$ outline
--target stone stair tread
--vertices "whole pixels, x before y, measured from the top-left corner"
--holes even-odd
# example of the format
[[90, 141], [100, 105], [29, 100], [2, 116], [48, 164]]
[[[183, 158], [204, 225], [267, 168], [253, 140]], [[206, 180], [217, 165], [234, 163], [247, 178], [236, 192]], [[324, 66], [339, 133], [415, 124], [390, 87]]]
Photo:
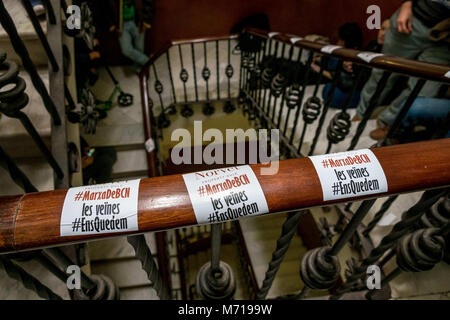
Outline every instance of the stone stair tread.
[[[3, 0], [5, 6], [12, 18], [19, 34], [22, 39], [33, 39], [38, 37], [27, 14], [26, 11], [20, 2], [16, 0]], [[4, 28], [0, 24], [0, 40], [4, 39], [9, 38]], [[45, 34], [47, 28], [47, 24], [45, 19], [40, 19], [41, 25]]]
[[[29, 101], [27, 106], [20, 111], [24, 112], [27, 115], [40, 135], [41, 136], [50, 136], [51, 132], [51, 119], [49, 114], [46, 109], [38, 92], [35, 90], [30, 77], [28, 73], [22, 69], [19, 73], [19, 76], [25, 80], [26, 86], [25, 91], [29, 98]], [[0, 141], [10, 137], [14, 137], [17, 135], [24, 134], [29, 135], [19, 120], [2, 115], [0, 118], [0, 135], [1, 139]], [[37, 71], [48, 90], [49, 84], [49, 77], [47, 68], [38, 68]]]
[[150, 281], [148, 280], [146, 272], [142, 268], [140, 261], [137, 259], [125, 259], [121, 260], [113, 260], [98, 262], [91, 262], [91, 270], [92, 274], [103, 274], [110, 277], [119, 288], [136, 287], [136, 286], [149, 285]]
[[120, 299], [123, 300], [159, 300], [159, 298], [155, 290], [149, 285], [150, 286], [145, 286], [134, 288], [124, 288], [120, 289]]
[[[33, 159], [33, 161], [28, 161], [24, 163], [18, 162], [17, 165], [24, 173], [35, 187], [40, 191], [45, 191], [54, 190], [54, 173], [53, 169], [49, 166], [45, 159]], [[23, 194], [24, 192], [11, 178], [8, 171], [0, 167], [0, 195], [12, 195]]]
[[117, 151], [117, 160], [113, 167], [113, 174], [117, 174], [119, 173], [123, 174], [128, 172], [147, 171], [148, 167], [146, 154], [146, 150], [142, 149], [135, 150]]
[[[93, 262], [100, 261], [104, 261], [129, 258], [135, 258], [135, 253], [133, 248], [127, 241], [127, 236], [117, 237], [103, 240], [92, 241], [88, 243], [88, 249], [90, 260]], [[147, 242], [153, 255], [156, 253], [156, 245], [154, 239], [154, 233], [146, 233], [145, 235]]]
[[[284, 259], [276, 275], [274, 283], [279, 278], [290, 276], [296, 277], [296, 278], [300, 279], [299, 270], [301, 260], [301, 256], [299, 252], [298, 258]], [[253, 268], [256, 275], [261, 275], [257, 279], [259, 286], [261, 286], [266, 272], [268, 267], [268, 263], [267, 265], [260, 265]]]
[[300, 276], [288, 275], [284, 276], [277, 277], [269, 291], [267, 298], [274, 298], [283, 295], [294, 293], [301, 289], [303, 286]]
[[98, 126], [95, 135], [90, 135], [84, 134], [82, 135], [89, 145], [98, 147], [105, 146], [111, 146], [134, 145], [141, 144], [143, 147], [145, 142], [144, 133], [144, 129], [142, 124], [125, 124], [121, 125]]

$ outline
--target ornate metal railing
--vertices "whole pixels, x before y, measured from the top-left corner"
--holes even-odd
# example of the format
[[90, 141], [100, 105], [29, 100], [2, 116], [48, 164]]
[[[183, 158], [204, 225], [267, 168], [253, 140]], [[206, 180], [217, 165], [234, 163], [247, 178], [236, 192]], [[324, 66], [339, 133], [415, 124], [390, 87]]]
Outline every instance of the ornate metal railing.
[[[329, 46], [304, 40], [298, 37], [274, 32], [269, 33], [249, 28], [237, 42], [236, 36], [177, 41], [167, 45], [151, 59], [140, 75], [146, 139], [154, 139], [156, 147], [154, 152], [149, 152], [149, 176], [161, 175], [161, 159], [157, 159], [158, 139], [162, 139], [162, 129], [170, 126], [170, 120], [177, 112], [177, 106], [181, 104], [180, 114], [184, 117], [194, 116], [193, 104], [203, 102], [202, 113], [207, 116], [214, 112], [211, 106], [211, 96], [215, 96], [217, 100], [226, 96], [223, 112], [233, 112], [232, 98], [237, 98], [244, 114], [255, 128], [279, 129], [282, 154], [285, 158], [299, 158], [317, 153], [318, 143], [326, 139], [325, 153], [329, 153], [333, 146], [340, 144], [339, 151], [355, 149], [379, 101], [383, 89], [390, 76], [395, 73], [419, 79], [398, 114], [386, 138], [377, 144], [382, 146], [394, 143], [391, 139], [426, 81], [438, 81], [437, 86], [446, 87], [450, 82], [448, 77], [449, 67], [382, 55], [373, 56], [369, 53], [343, 48], [333, 48], [329, 52]], [[338, 207], [340, 214], [350, 223], [334, 247], [308, 253], [303, 260], [301, 275], [306, 285], [305, 290], [288, 298], [305, 298], [308, 288], [327, 289], [336, 284], [337, 270], [331, 270], [333, 265], [317, 266], [317, 262], [324, 258], [336, 264], [336, 255], [348, 241], [361, 243], [367, 256], [373, 248], [369, 233], [396, 199], [395, 195], [388, 198], [367, 228], [361, 222], [373, 205], [374, 201], [364, 201], [356, 212], [351, 211], [351, 203]], [[321, 59], [320, 71], [315, 78], [311, 78], [311, 66], [316, 56], [329, 56], [339, 60], [336, 73], [343, 72], [343, 61], [349, 61], [361, 67], [341, 109], [333, 112], [330, 107], [332, 98], [337, 86], [336, 75], [331, 83], [331, 88], [323, 101], [317, 96], [323, 81], [322, 74], [327, 60]], [[263, 283], [256, 296], [261, 299], [266, 297], [295, 232], [303, 210], [288, 216], [283, 228]], [[385, 71], [356, 130], [352, 133], [349, 110], [350, 102], [354, 97], [361, 80], [366, 77], [373, 67]], [[210, 92], [211, 70], [215, 70], [216, 90]], [[350, 263], [346, 274], [350, 277], [356, 268]], [[307, 87], [313, 87], [313, 94], [306, 100]], [[322, 270], [326, 274], [310, 280], [310, 272], [317, 277]], [[324, 127], [328, 114], [331, 118], [329, 127]], [[348, 147], [342, 146], [347, 137], [351, 138]], [[309, 141], [305, 139], [310, 131], [314, 132]], [[229, 89], [234, 87], [239, 80], [238, 91]], [[221, 41], [226, 51], [219, 49]], [[180, 62], [174, 63], [174, 55]], [[203, 89], [203, 95], [199, 93], [199, 88]], [[313, 264], [315, 269], [309, 270]]]
[[[303, 257], [301, 271], [302, 279], [308, 288], [317, 289], [329, 289], [336, 281], [340, 268], [336, 255], [357, 231], [361, 221], [375, 201], [374, 196], [384, 196], [421, 190], [441, 188], [448, 186], [450, 181], [450, 168], [448, 168], [450, 139], [384, 147], [371, 149], [383, 168], [389, 187], [388, 192], [370, 196], [360, 196], [353, 198], [329, 201], [323, 201], [320, 181], [309, 159], [303, 158], [281, 161], [278, 174], [270, 176], [260, 174], [261, 164], [251, 166], [264, 192], [270, 213], [298, 211], [311, 207], [341, 203], [365, 199], [354, 214], [337, 241], [331, 246], [325, 246], [311, 251]], [[2, 253], [56, 246], [69, 242], [79, 242], [106, 237], [122, 235], [124, 233], [102, 234], [83, 236], [60, 236], [60, 222], [62, 206], [66, 195], [66, 189], [46, 192], [32, 193], [21, 196], [2, 197], [0, 203], [1, 218], [0, 223], [0, 246]], [[189, 196], [181, 175], [170, 175], [141, 180], [139, 188], [138, 211], [138, 233], [175, 228], [197, 224]], [[361, 285], [362, 270], [369, 264], [375, 264], [387, 251], [395, 246], [401, 237], [408, 236], [418, 223], [429, 226], [431, 221], [435, 221], [433, 225], [444, 230], [425, 234], [433, 237], [422, 241], [441, 241], [441, 237], [448, 232], [448, 203], [443, 204], [441, 198], [447, 195], [447, 189], [426, 191], [418, 203], [405, 212], [402, 219], [371, 253], [354, 268], [346, 283], [341, 287], [342, 293]], [[221, 277], [209, 279], [210, 284], [219, 279], [222, 286], [212, 286], [216, 290], [210, 291], [199, 282], [199, 288], [205, 291], [203, 297], [215, 298], [232, 297], [233, 277], [227, 265], [219, 264]], [[139, 239], [134, 240], [130, 239], [152, 281], [163, 298], [160, 279], [154, 265], [147, 261], [151, 256], [147, 248], [139, 244]], [[295, 223], [297, 218], [295, 214], [289, 216], [282, 233], [289, 234], [279, 241], [278, 248], [270, 267], [266, 283], [270, 283], [272, 275], [276, 273], [276, 264], [282, 261], [284, 242], [289, 242], [290, 225]], [[210, 269], [217, 265], [218, 252], [214, 250], [217, 246], [218, 241], [213, 229], [212, 243], [213, 257]], [[203, 278], [213, 274], [202, 270]], [[439, 201], [438, 208], [429, 209]], [[406, 170], [404, 163], [409, 163], [410, 167]], [[421, 154], [426, 156], [417, 158], [415, 154]], [[37, 205], [46, 202], [45, 208]], [[265, 298], [262, 292], [258, 298]], [[410, 171], [415, 171], [412, 177]]]
[[[54, 180], [55, 189], [67, 189], [70, 185], [67, 131], [65, 116], [66, 111], [65, 98], [74, 103], [65, 84], [64, 73], [66, 66], [63, 62], [63, 25], [61, 8], [68, 8], [64, 0], [49, 0], [43, 1], [47, 14], [47, 27], [45, 33], [29, 1], [21, 0], [22, 4], [44, 49], [49, 61], [49, 91], [40, 76], [30, 53], [19, 34], [18, 30], [3, 1], [0, 4], [0, 23], [9, 36], [12, 46], [20, 59], [25, 70], [29, 75], [34, 88], [40, 96], [45, 107], [51, 118], [51, 151], [48, 147], [23, 109], [29, 104], [29, 100], [24, 79], [19, 76], [19, 67], [15, 62], [8, 60], [5, 52], [0, 49], [0, 64], [2, 71], [0, 78], [0, 86], [3, 90], [0, 94], [0, 113], [4, 116], [18, 119], [36, 144], [42, 155], [51, 167], [54, 173], [49, 179]], [[80, 252], [82, 246], [70, 246], [62, 248], [52, 248], [15, 254], [4, 255], [0, 256], [0, 265], [6, 272], [8, 276], [21, 282], [25, 288], [35, 291], [40, 298], [49, 299], [63, 299], [20, 265], [20, 263], [32, 260], [37, 262], [64, 283], [65, 287], [70, 274], [66, 273], [68, 267], [74, 264], [84, 265], [85, 257]], [[102, 275], [94, 275], [88, 276], [81, 271], [81, 290], [70, 291], [70, 298], [75, 299], [105, 300], [118, 299], [118, 292], [112, 280]], [[27, 194], [39, 191], [21, 170], [15, 161], [4, 149], [0, 147], [0, 161], [1, 167], [8, 171], [13, 181]]]
[[[317, 96], [321, 79], [315, 79], [313, 97], [303, 104], [314, 52], [324, 54], [323, 45], [278, 34], [249, 30], [250, 40], [259, 39], [255, 50], [244, 51], [245, 45], [236, 46], [237, 36], [231, 36], [173, 42], [164, 47], [154, 55], [140, 73], [144, 125], [150, 178], [141, 180], [139, 187], [138, 212], [138, 231], [134, 232], [64, 237], [60, 235], [61, 212], [67, 190], [31, 193], [20, 196], [0, 197], [0, 252], [21, 254], [16, 257], [1, 256], [3, 266], [11, 276], [22, 281], [26, 287], [35, 290], [41, 297], [59, 299], [57, 295], [9, 259], [25, 259], [20, 251], [34, 249], [34, 257], [63, 281], [68, 277], [61, 272], [68, 266], [67, 258], [55, 249], [39, 250], [41, 248], [114, 236], [129, 235], [129, 241], [160, 298], [166, 299], [175, 290], [180, 290], [186, 298], [186, 288], [172, 288], [167, 270], [172, 257], [168, 256], [166, 235], [159, 233], [157, 266], [143, 236], [134, 234], [196, 225], [197, 221], [182, 175], [163, 176], [162, 161], [158, 154], [162, 130], [170, 125], [170, 116], [177, 112], [178, 104], [182, 116], [189, 117], [195, 113], [194, 103], [203, 103], [202, 113], [207, 117], [214, 112], [215, 101], [222, 101], [224, 113], [235, 112], [234, 99], [238, 101], [251, 124], [260, 128], [279, 128], [283, 157], [293, 159], [281, 161], [278, 174], [271, 176], [259, 175], [259, 164], [251, 166], [261, 186], [267, 201], [269, 213], [290, 212], [284, 225], [262, 286], [255, 295], [258, 299], [265, 299], [292, 239], [301, 217], [309, 207], [336, 205], [348, 222], [335, 243], [326, 241], [323, 246], [309, 251], [300, 262], [300, 275], [305, 285], [304, 289], [285, 298], [305, 299], [311, 289], [328, 290], [339, 283], [340, 265], [337, 254], [356, 236], [366, 251], [366, 259], [350, 262], [346, 282], [333, 292], [332, 298], [340, 298], [349, 291], [364, 290], [364, 279], [368, 265], [383, 265], [392, 257], [397, 256], [398, 269], [384, 278], [383, 286], [402, 271], [425, 271], [447, 257], [444, 243], [449, 231], [448, 192], [446, 188], [450, 184], [449, 153], [450, 139], [392, 146], [386, 146], [388, 139], [381, 143], [382, 147], [372, 149], [384, 170], [389, 187], [386, 193], [324, 202], [320, 180], [309, 159], [301, 156], [315, 153], [329, 107], [331, 92], [323, 104]], [[374, 108], [383, 85], [391, 72], [400, 72], [409, 76], [450, 83], [446, 77], [447, 67], [422, 63], [391, 57], [378, 57], [367, 63], [358, 58], [356, 50], [338, 49], [330, 54], [337, 58], [386, 70], [367, 112], [357, 129], [349, 148], [355, 147]], [[196, 292], [203, 299], [229, 299], [233, 297], [235, 286], [234, 271], [220, 260], [222, 224], [211, 226], [211, 261], [198, 272]], [[369, 236], [375, 220], [380, 218], [399, 193], [427, 190], [417, 204], [404, 212], [402, 218], [374, 249]], [[117, 298], [116, 290], [109, 280], [101, 277], [83, 275], [82, 290], [73, 298], [106, 299]], [[326, 134], [328, 141], [327, 152], [343, 140], [350, 130], [348, 114], [345, 107], [334, 116]], [[378, 197], [391, 196], [366, 229], [362, 222]], [[306, 51], [306, 65], [302, 72], [288, 66], [295, 73], [288, 78], [277, 64], [300, 63]], [[404, 115], [413, 102], [425, 80], [420, 80], [400, 112], [400, 117]], [[305, 153], [307, 130], [319, 119], [309, 150]], [[6, 157], [4, 161], [29, 191], [34, 191]], [[340, 204], [363, 199], [354, 213], [348, 203], [344, 208]], [[182, 243], [177, 231], [171, 241]], [[276, 57], [273, 63], [262, 64], [264, 59]], [[372, 293], [367, 293], [366, 298], [378, 298]], [[391, 130], [400, 124], [398, 118]]]

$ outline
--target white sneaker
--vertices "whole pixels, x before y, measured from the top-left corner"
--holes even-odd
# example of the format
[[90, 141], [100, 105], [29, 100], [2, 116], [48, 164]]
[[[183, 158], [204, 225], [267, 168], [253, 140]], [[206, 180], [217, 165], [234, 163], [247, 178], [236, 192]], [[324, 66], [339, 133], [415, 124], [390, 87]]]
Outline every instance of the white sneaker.
[[33, 9], [37, 17], [38, 16], [45, 14], [45, 8], [42, 4], [38, 4], [38, 5], [33, 6]]

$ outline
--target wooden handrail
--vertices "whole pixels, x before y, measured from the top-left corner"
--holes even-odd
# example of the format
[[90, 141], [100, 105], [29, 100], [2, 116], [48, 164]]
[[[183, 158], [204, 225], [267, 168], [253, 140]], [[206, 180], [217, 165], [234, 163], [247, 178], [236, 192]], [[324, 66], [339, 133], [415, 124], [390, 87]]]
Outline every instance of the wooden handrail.
[[[182, 175], [173, 175], [141, 179], [138, 200], [138, 219], [139, 231], [132, 232], [60, 237], [60, 223], [62, 208], [67, 190], [59, 190], [14, 196], [0, 197], [0, 252], [11, 252], [84, 241], [127, 234], [169, 229], [197, 224], [190, 199]], [[343, 200], [324, 202], [320, 182], [310, 159], [306, 158], [286, 160], [279, 163], [279, 172], [275, 175], [260, 175], [260, 164], [251, 165], [264, 192], [270, 213], [283, 212], [356, 200], [443, 187], [450, 185], [450, 138], [439, 140], [392, 146], [372, 149], [383, 169], [388, 183], [388, 192], [371, 196], [350, 198]]]
[[[288, 44], [323, 54], [334, 56], [345, 60], [354, 62], [358, 64], [390, 71], [416, 77], [443, 82], [450, 84], [450, 66], [424, 62], [386, 55], [380, 56], [375, 58], [369, 63], [359, 58], [357, 55], [365, 51], [362, 51], [344, 48], [335, 49], [331, 54], [321, 52], [321, 49], [327, 45], [325, 44], [303, 40], [297, 40], [293, 43], [291, 39], [299, 38], [297, 36], [280, 33], [276, 33], [272, 38]], [[269, 32], [253, 28], [248, 28], [246, 31], [257, 36], [265, 38], [269, 38]]]

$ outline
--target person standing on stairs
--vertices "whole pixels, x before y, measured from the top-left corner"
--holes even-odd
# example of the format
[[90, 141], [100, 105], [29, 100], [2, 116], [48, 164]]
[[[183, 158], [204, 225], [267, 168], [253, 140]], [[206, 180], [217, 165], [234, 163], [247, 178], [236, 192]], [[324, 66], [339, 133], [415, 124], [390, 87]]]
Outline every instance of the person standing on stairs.
[[139, 70], [145, 65], [149, 58], [149, 56], [144, 53], [145, 37], [145, 31], [151, 27], [151, 23], [154, 15], [154, 4], [152, 0], [109, 0], [109, 5], [110, 13], [109, 17], [114, 17], [109, 22], [109, 30], [112, 32], [117, 32], [121, 49], [123, 54], [134, 62], [136, 68]]
[[[444, 23], [447, 28], [450, 15], [450, 2], [446, 0], [403, 0], [402, 7], [390, 18], [390, 27], [386, 34], [382, 53], [393, 56], [446, 65], [450, 65], [449, 44], [448, 37], [436, 39], [433, 35], [434, 30]], [[411, 78], [406, 89], [402, 91], [378, 117], [379, 128], [371, 132], [370, 136], [375, 140], [384, 140], [404, 100], [410, 94], [418, 79]], [[375, 91], [378, 83], [381, 78], [383, 71], [378, 69], [374, 69], [369, 80], [364, 87], [361, 94], [361, 98], [354, 121], [358, 121], [362, 119], [366, 110], [371, 97]], [[440, 87], [438, 83], [428, 80], [418, 96], [435, 97]], [[380, 97], [381, 102], [390, 90], [398, 78], [397, 74], [392, 74], [389, 79]]]

